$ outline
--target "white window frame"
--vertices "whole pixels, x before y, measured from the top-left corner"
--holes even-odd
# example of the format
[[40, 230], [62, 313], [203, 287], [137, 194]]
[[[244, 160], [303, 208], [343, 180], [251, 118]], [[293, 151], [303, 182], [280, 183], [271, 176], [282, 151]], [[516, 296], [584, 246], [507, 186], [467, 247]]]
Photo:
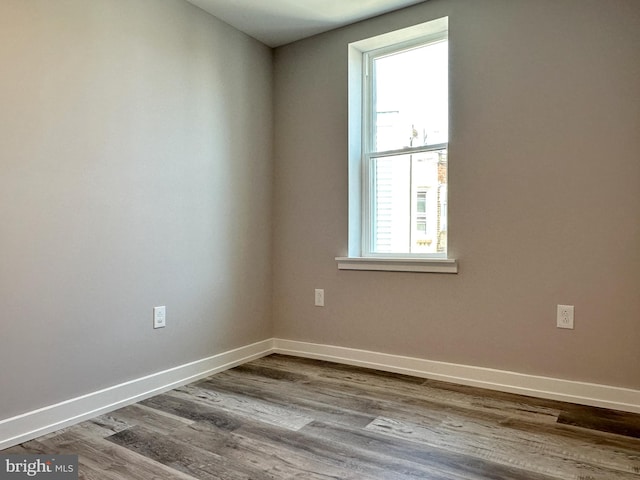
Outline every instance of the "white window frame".
[[347, 256], [336, 257], [339, 269], [454, 273], [458, 273], [458, 264], [456, 260], [445, 256], [451, 254], [448, 248], [446, 254], [403, 253], [387, 254], [372, 252], [371, 244], [372, 228], [373, 196], [368, 193], [373, 188], [370, 164], [373, 158], [402, 154], [417, 153], [448, 148], [448, 144], [430, 145], [373, 154], [371, 145], [365, 145], [366, 139], [372, 141], [371, 129], [373, 124], [372, 104], [363, 100], [369, 97], [368, 92], [370, 86], [368, 73], [373, 59], [385, 54], [448, 39], [448, 18], [444, 17], [425, 23], [350, 44], [349, 51], [349, 243]]

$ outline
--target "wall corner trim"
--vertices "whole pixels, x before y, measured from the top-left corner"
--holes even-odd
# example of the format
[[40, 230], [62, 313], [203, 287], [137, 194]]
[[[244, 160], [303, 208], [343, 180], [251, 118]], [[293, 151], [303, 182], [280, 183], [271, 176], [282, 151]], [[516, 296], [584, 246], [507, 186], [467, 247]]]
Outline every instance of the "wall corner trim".
[[437, 380], [506, 392], [591, 406], [600, 407], [635, 413], [640, 413], [640, 390], [636, 390], [612, 386], [523, 374], [515, 372], [429, 360], [342, 347], [279, 339], [274, 339], [274, 353], [317, 359]]
[[94, 417], [140, 401], [150, 397], [223, 371], [272, 353], [274, 340], [268, 339], [245, 346], [129, 381], [81, 396], [6, 419], [0, 420], [0, 450], [16, 445]]

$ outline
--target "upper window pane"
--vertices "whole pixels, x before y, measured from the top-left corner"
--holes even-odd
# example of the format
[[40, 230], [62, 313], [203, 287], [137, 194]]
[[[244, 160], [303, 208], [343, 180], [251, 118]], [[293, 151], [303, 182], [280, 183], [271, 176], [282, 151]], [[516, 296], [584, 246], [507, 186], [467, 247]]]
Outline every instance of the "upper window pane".
[[381, 152], [439, 144], [448, 143], [448, 42], [445, 40], [434, 43], [372, 58], [373, 76], [373, 143], [371, 147], [374, 152]]

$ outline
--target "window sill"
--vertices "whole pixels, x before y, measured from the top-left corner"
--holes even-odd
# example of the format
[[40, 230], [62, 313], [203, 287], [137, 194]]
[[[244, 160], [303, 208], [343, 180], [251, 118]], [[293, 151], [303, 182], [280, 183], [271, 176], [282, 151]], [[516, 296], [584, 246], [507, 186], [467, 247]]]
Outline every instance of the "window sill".
[[437, 273], [441, 273], [458, 274], [458, 264], [456, 259], [434, 259], [412, 258], [364, 257], [335, 257], [339, 270], [389, 271], [404, 272]]

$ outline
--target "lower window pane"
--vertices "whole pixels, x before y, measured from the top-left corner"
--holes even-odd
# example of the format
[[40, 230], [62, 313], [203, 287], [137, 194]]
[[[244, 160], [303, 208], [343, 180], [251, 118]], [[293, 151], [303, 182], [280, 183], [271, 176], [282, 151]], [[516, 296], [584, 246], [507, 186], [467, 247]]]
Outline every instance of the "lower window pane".
[[446, 254], [447, 236], [447, 149], [411, 154], [371, 159], [375, 183], [372, 219], [372, 252], [377, 253], [404, 254], [410, 253]]

